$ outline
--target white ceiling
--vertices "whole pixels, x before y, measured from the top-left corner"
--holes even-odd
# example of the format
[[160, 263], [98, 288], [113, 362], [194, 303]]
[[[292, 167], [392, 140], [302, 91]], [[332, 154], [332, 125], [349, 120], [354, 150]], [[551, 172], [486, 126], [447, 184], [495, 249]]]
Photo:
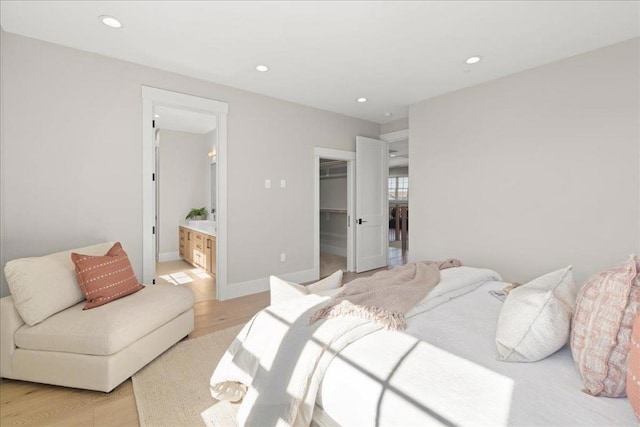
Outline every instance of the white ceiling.
[[[328, 1], [300, 2], [112, 1], [1, 1], [0, 6], [0, 23], [6, 31], [138, 63], [380, 123], [406, 116], [409, 105], [422, 100], [635, 37], [640, 36], [639, 1], [528, 1], [332, 2]], [[110, 29], [99, 22], [98, 15], [113, 15], [123, 23], [123, 29]], [[464, 60], [472, 55], [481, 55], [484, 61], [472, 66], [465, 65]], [[257, 64], [266, 64], [272, 69], [264, 74], [254, 71]], [[366, 103], [358, 104], [354, 99], [364, 96], [370, 100]]]
[[213, 115], [195, 112], [162, 106], [156, 106], [154, 110], [154, 119], [156, 123], [156, 128], [176, 131], [187, 132], [198, 134], [205, 134], [216, 128], [216, 117]]
[[389, 143], [389, 154], [388, 165], [390, 168], [395, 167], [404, 167], [408, 166], [409, 162], [409, 158], [408, 139], [401, 140]]

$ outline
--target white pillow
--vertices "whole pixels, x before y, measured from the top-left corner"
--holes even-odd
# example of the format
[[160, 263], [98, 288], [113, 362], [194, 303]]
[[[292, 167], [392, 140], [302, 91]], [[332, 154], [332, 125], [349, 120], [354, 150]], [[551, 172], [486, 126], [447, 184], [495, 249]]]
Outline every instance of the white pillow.
[[270, 288], [271, 306], [296, 297], [307, 295], [312, 293], [327, 296], [334, 294], [336, 289], [341, 288], [343, 272], [339, 270], [331, 275], [313, 284], [305, 286], [283, 280], [275, 276], [270, 276]]
[[23, 258], [9, 261], [4, 268], [5, 277], [16, 308], [25, 323], [32, 326], [52, 315], [85, 300], [85, 297], [76, 279], [75, 267], [70, 257], [71, 252], [89, 255], [104, 255], [113, 245], [112, 241], [82, 248], [60, 252], [41, 257]]
[[496, 342], [499, 354], [498, 359], [503, 361], [518, 362], [534, 362], [549, 356], [561, 348], [568, 342], [572, 315], [574, 310], [577, 292], [570, 266], [563, 269], [544, 275], [510, 291], [499, 316], [496, 335]]

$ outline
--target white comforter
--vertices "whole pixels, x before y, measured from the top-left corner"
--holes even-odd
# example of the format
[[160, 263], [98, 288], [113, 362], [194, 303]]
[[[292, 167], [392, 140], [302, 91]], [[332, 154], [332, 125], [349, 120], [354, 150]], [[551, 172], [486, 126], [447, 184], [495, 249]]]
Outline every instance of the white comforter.
[[[243, 328], [218, 365], [211, 378], [212, 397], [220, 399], [236, 399], [239, 395], [238, 383], [245, 385], [247, 390], [239, 410], [237, 420], [239, 425], [280, 426], [308, 426], [311, 420], [319, 386], [330, 363], [347, 345], [379, 329], [377, 325], [362, 319], [346, 316], [309, 324], [309, 318], [328, 298], [315, 295], [308, 295], [262, 310]], [[460, 267], [441, 271], [441, 281], [427, 297], [407, 314], [407, 319], [434, 308], [445, 302], [476, 289], [484, 283], [493, 280], [500, 280], [499, 275], [491, 270]], [[396, 339], [407, 336], [398, 332], [389, 334], [389, 346], [402, 345]], [[424, 420], [423, 412], [418, 411], [416, 420]], [[372, 355], [372, 360], [378, 359], [378, 355]]]

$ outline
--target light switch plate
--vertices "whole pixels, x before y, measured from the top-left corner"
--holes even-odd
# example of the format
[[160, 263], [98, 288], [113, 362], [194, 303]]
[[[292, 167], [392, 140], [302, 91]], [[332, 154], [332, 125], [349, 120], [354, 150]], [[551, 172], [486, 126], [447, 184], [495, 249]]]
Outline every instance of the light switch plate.
[[287, 187], [286, 186], [286, 181], [285, 179], [281, 179], [280, 183], [280, 187], [283, 188]]
[[266, 189], [270, 189], [271, 187], [271, 183], [270, 179], [266, 179], [265, 182], [265, 187]]

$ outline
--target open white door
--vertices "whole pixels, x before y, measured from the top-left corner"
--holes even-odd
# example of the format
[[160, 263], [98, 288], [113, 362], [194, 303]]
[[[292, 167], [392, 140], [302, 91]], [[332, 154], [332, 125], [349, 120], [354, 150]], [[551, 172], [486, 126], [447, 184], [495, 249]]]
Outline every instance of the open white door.
[[388, 146], [384, 141], [358, 136], [356, 142], [356, 272], [362, 272], [387, 266], [388, 224]]

